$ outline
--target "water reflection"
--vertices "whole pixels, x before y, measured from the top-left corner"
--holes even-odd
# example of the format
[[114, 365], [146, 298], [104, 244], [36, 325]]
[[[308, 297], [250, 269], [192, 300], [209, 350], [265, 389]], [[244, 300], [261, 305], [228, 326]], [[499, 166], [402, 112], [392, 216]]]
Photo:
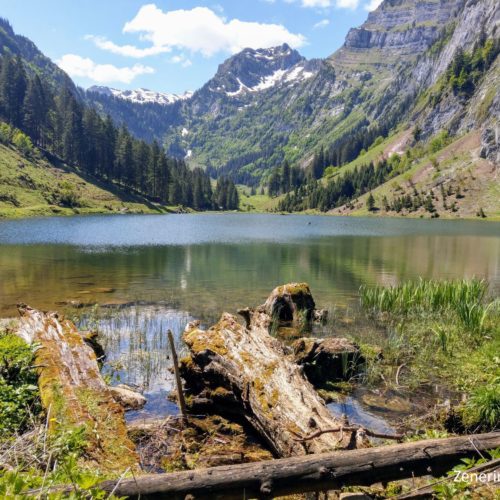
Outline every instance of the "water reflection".
[[494, 290], [498, 290], [500, 282], [500, 238], [463, 236], [419, 236], [399, 237], [327, 237], [302, 243], [282, 243], [208, 244], [177, 246], [89, 249], [66, 245], [18, 245], [0, 246], [0, 316], [15, 315], [15, 304], [21, 301], [40, 308], [56, 308], [69, 301], [84, 303], [116, 304], [133, 301], [168, 302], [173, 308], [185, 310], [202, 319], [211, 320], [223, 310], [233, 311], [240, 306], [259, 304], [276, 284], [291, 281], [307, 281], [324, 308], [354, 300], [361, 284], [394, 284], [403, 279], [421, 277], [448, 278], [483, 277], [489, 280]]

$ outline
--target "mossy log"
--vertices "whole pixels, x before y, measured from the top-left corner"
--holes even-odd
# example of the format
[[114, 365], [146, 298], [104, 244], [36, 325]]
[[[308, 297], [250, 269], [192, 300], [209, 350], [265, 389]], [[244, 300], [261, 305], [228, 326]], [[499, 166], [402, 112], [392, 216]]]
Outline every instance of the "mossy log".
[[89, 465], [103, 473], [121, 473], [128, 469], [138, 468], [138, 460], [133, 443], [128, 439], [123, 407], [115, 401], [100, 373], [95, 353], [86, 343], [72, 322], [55, 313], [44, 313], [21, 304], [18, 309], [21, 316], [18, 333], [26, 342], [38, 344], [35, 356], [42, 404], [47, 413], [49, 433], [53, 435], [84, 426], [87, 443], [84, 456]]
[[299, 438], [310, 434], [314, 431], [344, 425], [331, 414], [288, 351], [279, 341], [268, 333], [268, 315], [262, 311], [255, 311], [248, 328], [241, 325], [235, 316], [224, 313], [218, 323], [206, 331], [200, 329], [198, 321], [189, 324], [184, 334], [184, 339], [190, 351], [191, 357], [182, 361], [182, 373], [189, 391], [193, 394], [188, 400], [192, 404], [206, 402], [216, 412], [223, 414], [237, 414], [248, 422], [278, 458], [357, 447], [357, 438], [363, 439], [361, 434], [347, 431], [336, 435], [324, 434], [306, 442]]

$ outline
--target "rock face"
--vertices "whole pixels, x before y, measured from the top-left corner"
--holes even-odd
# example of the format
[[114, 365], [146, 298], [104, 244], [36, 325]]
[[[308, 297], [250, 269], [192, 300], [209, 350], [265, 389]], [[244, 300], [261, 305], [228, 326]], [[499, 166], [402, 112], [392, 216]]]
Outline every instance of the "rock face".
[[488, 159], [497, 165], [500, 165], [500, 126], [497, 125], [495, 128], [485, 128], [482, 133], [481, 138], [481, 154], [480, 152], [482, 158]]
[[88, 89], [88, 93], [95, 93], [138, 104], [151, 104], [166, 105], [176, 103], [176, 102], [188, 99], [192, 96], [192, 92], [186, 92], [183, 94], [172, 94], [152, 91], [148, 89], [141, 88], [134, 90], [126, 90], [124, 91], [103, 86], [93, 86]]
[[295, 341], [292, 346], [294, 355], [295, 362], [304, 368], [304, 372], [309, 381], [316, 387], [323, 387], [327, 383], [348, 380], [353, 376], [358, 373], [364, 364], [364, 360], [357, 345], [344, 338], [328, 338], [324, 339], [308, 338], [303, 338]]
[[409, 27], [401, 31], [390, 32], [386, 31], [371, 30], [364, 28], [356, 28], [349, 31], [345, 43], [345, 47], [349, 49], [370, 49], [374, 48], [396, 50], [409, 54], [422, 52], [428, 48], [436, 39], [439, 35], [439, 28], [436, 26], [418, 26], [414, 27]]
[[242, 85], [248, 88], [254, 88], [262, 84], [265, 78], [275, 74], [279, 71], [283, 72], [290, 69], [300, 62], [304, 62], [305, 58], [286, 44], [268, 49], [246, 49], [225, 61], [219, 68], [215, 76], [204, 88], [212, 92], [223, 92], [231, 94], [239, 91]]

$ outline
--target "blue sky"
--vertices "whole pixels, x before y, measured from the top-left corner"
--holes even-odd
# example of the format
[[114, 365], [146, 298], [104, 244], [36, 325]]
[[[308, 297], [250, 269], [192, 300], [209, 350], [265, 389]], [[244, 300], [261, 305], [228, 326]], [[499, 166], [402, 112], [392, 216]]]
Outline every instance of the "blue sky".
[[345, 36], [350, 27], [358, 26], [366, 19], [369, 9], [377, 6], [378, 0], [157, 0], [153, 2], [134, 0], [0, 0], [0, 16], [9, 19], [16, 32], [33, 40], [42, 51], [66, 70], [79, 85], [86, 87], [96, 84], [123, 89], [143, 87], [158, 91], [178, 93], [199, 88], [214, 74], [219, 64], [232, 54], [248, 46], [256, 48], [276, 45], [287, 42], [308, 58], [328, 56], [342, 45]]

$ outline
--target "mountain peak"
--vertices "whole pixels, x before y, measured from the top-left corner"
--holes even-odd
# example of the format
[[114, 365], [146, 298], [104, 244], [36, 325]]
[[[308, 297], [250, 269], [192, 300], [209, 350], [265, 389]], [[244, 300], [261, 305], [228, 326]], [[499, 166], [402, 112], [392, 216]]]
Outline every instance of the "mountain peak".
[[257, 49], [247, 48], [227, 59], [224, 63], [220, 65], [215, 76], [206, 86], [211, 92], [222, 93], [229, 97], [241, 96], [246, 93], [265, 90], [271, 88], [280, 82], [285, 81], [289, 82], [302, 78], [308, 78], [314, 74], [308, 70], [308, 61], [286, 43], [275, 47]]

